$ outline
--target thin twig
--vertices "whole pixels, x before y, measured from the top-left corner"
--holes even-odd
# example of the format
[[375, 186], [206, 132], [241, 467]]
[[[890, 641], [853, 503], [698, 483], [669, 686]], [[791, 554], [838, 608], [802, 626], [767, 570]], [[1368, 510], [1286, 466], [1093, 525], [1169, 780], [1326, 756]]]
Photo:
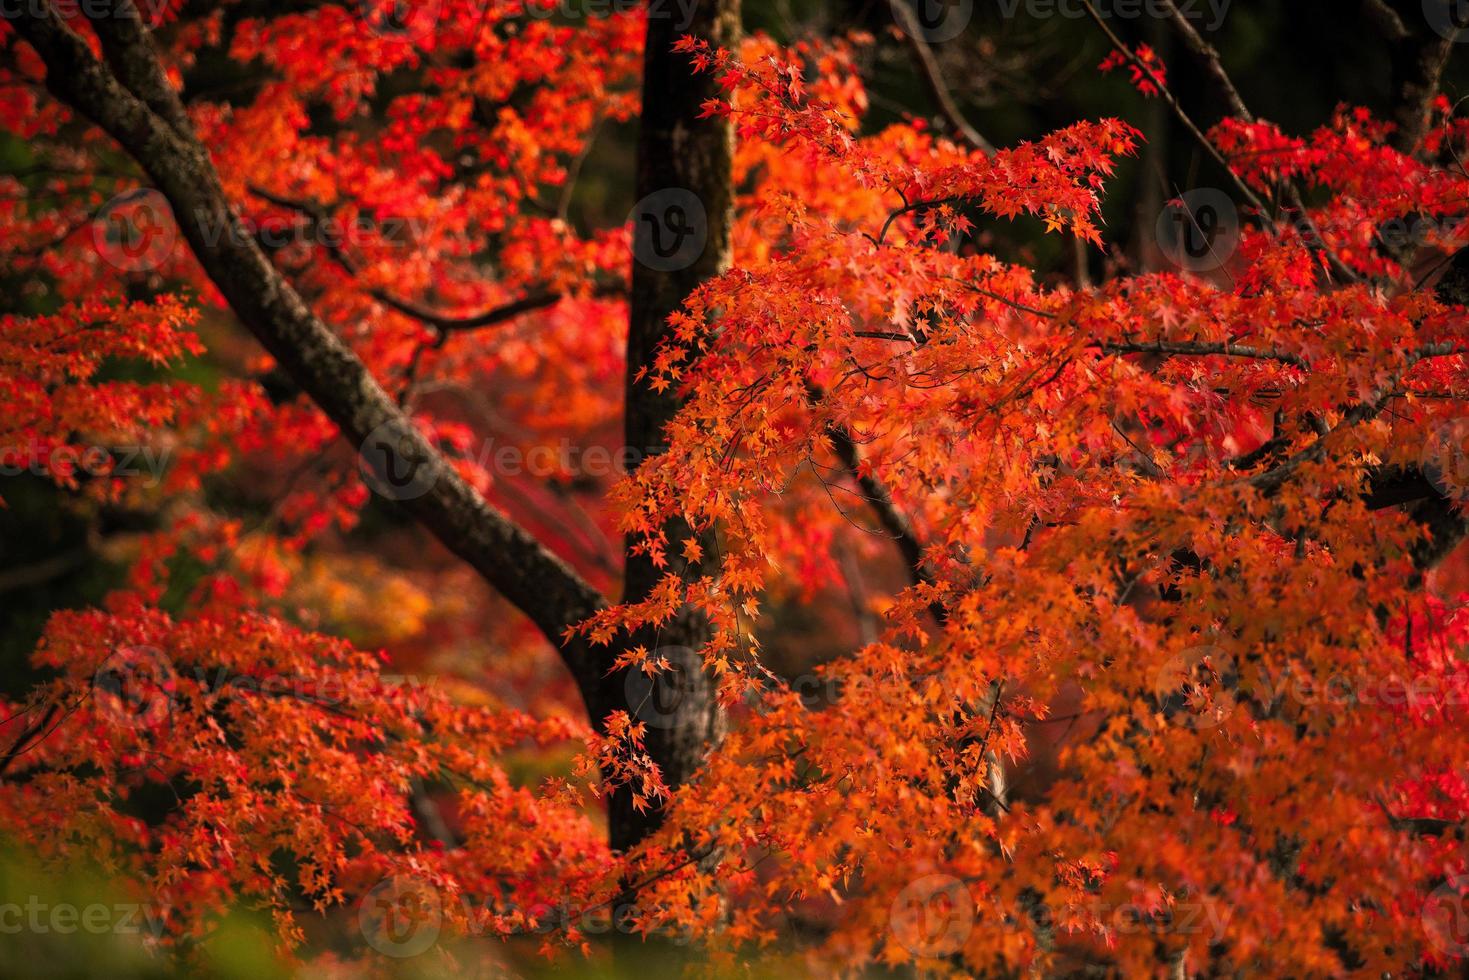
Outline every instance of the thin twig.
[[890, 5], [921, 77], [943, 116], [950, 126], [970, 148], [986, 154], [993, 154], [996, 148], [966, 120], [953, 97], [931, 48], [922, 36], [922, 30], [915, 13], [904, 0], [894, 0]]

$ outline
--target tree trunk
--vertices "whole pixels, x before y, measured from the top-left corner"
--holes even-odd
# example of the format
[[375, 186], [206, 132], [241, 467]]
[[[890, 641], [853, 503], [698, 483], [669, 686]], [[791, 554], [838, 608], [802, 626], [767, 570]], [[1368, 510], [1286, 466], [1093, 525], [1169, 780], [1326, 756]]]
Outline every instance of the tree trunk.
[[[144, 168], [172, 207], [185, 239], [238, 318], [365, 455], [381, 450], [392, 470], [410, 472], [414, 485], [391, 496], [540, 627], [561, 653], [578, 684], [594, 725], [612, 710], [627, 709], [650, 723], [647, 747], [671, 787], [687, 781], [720, 729], [720, 716], [695, 652], [708, 634], [707, 624], [687, 613], [653, 636], [634, 638], [684, 668], [675, 683], [649, 687], [623, 675], [605, 676], [606, 657], [579, 638], [563, 639], [565, 631], [605, 604], [603, 598], [567, 565], [480, 496], [427, 441], [348, 347], [318, 319], [243, 228], [159, 63], [132, 3], [119, 0], [118, 15], [94, 20], [107, 61], [105, 65], [49, 5], [34, 5], [15, 20], [16, 28], [44, 59], [49, 90], [111, 134]], [[631, 379], [651, 359], [671, 313], [698, 284], [728, 268], [731, 256], [733, 134], [727, 119], [698, 119], [703, 102], [720, 94], [710, 75], [692, 76], [690, 59], [671, 50], [678, 37], [689, 32], [726, 48], [735, 44], [739, 29], [739, 0], [697, 0], [689, 18], [678, 5], [658, 5], [649, 16], [638, 174], [633, 291], [629, 329], [626, 428], [628, 446], [654, 452], [678, 404], [676, 395], [656, 393]], [[630, 793], [620, 792], [610, 801], [610, 841], [623, 850], [645, 837], [662, 820], [658, 813], [637, 814]], [[624, 596], [642, 599], [661, 574], [644, 559], [628, 554]], [[689, 534], [686, 528], [669, 528], [674, 543]], [[209, 227], [230, 230], [211, 238]]]
[[[625, 442], [641, 455], [659, 452], [666, 424], [680, 407], [676, 391], [656, 392], [635, 376], [649, 365], [667, 329], [667, 318], [699, 284], [727, 270], [731, 262], [733, 129], [727, 118], [699, 118], [703, 102], [721, 95], [711, 74], [693, 76], [689, 57], [671, 51], [679, 36], [690, 33], [721, 47], [733, 47], [739, 35], [739, 0], [697, 0], [687, 24], [676, 5], [653, 5], [647, 27], [641, 123], [639, 133], [631, 304], [628, 336], [625, 417]], [[623, 708], [647, 724], [647, 748], [670, 788], [686, 782], [722, 730], [722, 717], [713, 697], [714, 681], [703, 671], [698, 651], [710, 632], [701, 617], [687, 610], [664, 628], [633, 639], [677, 664], [676, 672], [652, 680], [620, 674], [608, 677], [606, 710]], [[628, 849], [653, 831], [663, 820], [657, 809], [639, 814], [632, 806], [632, 793], [625, 789], [614, 792], [609, 807], [609, 836], [614, 849]], [[641, 601], [666, 572], [632, 551], [626, 547], [624, 600]], [[668, 528], [671, 569], [692, 576], [699, 569], [683, 567], [680, 544], [691, 532], [682, 524]]]
[[1393, 76], [1393, 99], [1390, 115], [1397, 127], [1392, 139], [1393, 147], [1404, 153], [1412, 153], [1428, 130], [1432, 101], [1439, 90], [1441, 77], [1455, 42], [1438, 34], [1422, 23], [1423, 18], [1412, 10], [1404, 22], [1414, 25], [1393, 46], [1391, 55]]

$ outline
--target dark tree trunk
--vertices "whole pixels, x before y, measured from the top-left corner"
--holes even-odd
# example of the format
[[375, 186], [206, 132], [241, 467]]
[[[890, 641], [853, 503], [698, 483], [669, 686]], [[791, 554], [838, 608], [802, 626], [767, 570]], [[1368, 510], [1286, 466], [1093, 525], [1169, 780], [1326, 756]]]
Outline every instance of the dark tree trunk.
[[[241, 321], [357, 447], [380, 449], [415, 478], [410, 491], [392, 494], [405, 509], [534, 621], [557, 647], [575, 678], [595, 725], [612, 710], [628, 709], [648, 723], [647, 747], [671, 787], [686, 781], [720, 731], [720, 716], [695, 652], [708, 634], [707, 625], [688, 613], [654, 635], [634, 638], [683, 668], [674, 681], [649, 689], [622, 675], [606, 676], [607, 655], [563, 633], [605, 604], [602, 596], [569, 567], [467, 485], [380, 387], [354, 353], [318, 319], [239, 223], [130, 2], [119, 0], [119, 16], [95, 21], [106, 63], [47, 5], [35, 5], [14, 23], [47, 64], [47, 84], [54, 94], [104, 128], [143, 166], [170, 204], [193, 251]], [[731, 48], [739, 33], [739, 0], [698, 0], [687, 23], [680, 5], [658, 5], [649, 18], [638, 174], [633, 291], [629, 329], [626, 428], [628, 446], [654, 451], [678, 405], [676, 394], [659, 394], [630, 379], [650, 359], [664, 333], [666, 318], [695, 287], [730, 265], [733, 130], [726, 119], [698, 119], [703, 102], [720, 94], [711, 76], [692, 76], [689, 58], [671, 51], [677, 38], [688, 32]], [[609, 821], [611, 843], [620, 850], [634, 845], [661, 821], [658, 812], [638, 814], [626, 792], [614, 794]], [[648, 561], [628, 554], [625, 598], [642, 599], [661, 574]], [[231, 229], [223, 237], [205, 234], [210, 227]], [[688, 529], [669, 528], [676, 545]]]
[[[627, 349], [625, 436], [627, 445], [642, 453], [656, 453], [664, 440], [664, 427], [680, 406], [676, 391], [656, 392], [634, 377], [649, 364], [666, 331], [666, 319], [698, 285], [728, 269], [731, 260], [733, 131], [728, 119], [700, 117], [702, 103], [721, 94], [711, 74], [692, 76], [690, 58], [671, 50], [679, 37], [689, 33], [726, 49], [737, 43], [740, 0], [697, 0], [690, 23], [678, 23], [677, 5], [655, 5], [647, 26], [642, 114], [639, 134], [631, 305]], [[608, 678], [606, 709], [624, 708], [647, 724], [647, 748], [671, 788], [687, 781], [721, 731], [722, 719], [714, 700], [712, 680], [703, 671], [697, 651], [708, 636], [707, 623], [688, 610], [662, 629], [634, 640], [674, 661], [678, 670], [652, 683], [618, 674]], [[610, 843], [617, 850], [635, 845], [662, 822], [660, 811], [636, 812], [630, 790], [614, 792], [609, 808]], [[640, 601], [666, 572], [627, 548], [624, 600]], [[692, 576], [698, 569], [682, 567], [678, 545], [691, 531], [683, 525], [668, 528], [672, 570]]]
[[1393, 119], [1398, 128], [1393, 139], [1394, 146], [1402, 152], [1411, 152], [1428, 130], [1432, 99], [1438, 92], [1440, 77], [1454, 42], [1434, 36], [1426, 39], [1410, 38], [1399, 43], [1394, 49], [1393, 62], [1397, 100], [1393, 108]]

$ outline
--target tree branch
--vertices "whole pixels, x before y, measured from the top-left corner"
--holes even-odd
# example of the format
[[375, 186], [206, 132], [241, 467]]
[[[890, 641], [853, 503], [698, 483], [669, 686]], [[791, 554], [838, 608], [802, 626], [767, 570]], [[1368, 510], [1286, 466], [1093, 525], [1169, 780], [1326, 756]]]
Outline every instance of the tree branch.
[[[454, 553], [466, 561], [559, 646], [586, 699], [604, 672], [583, 641], [559, 642], [566, 630], [606, 603], [572, 568], [482, 498], [438, 452], [385, 392], [356, 355], [312, 313], [247, 232], [227, 200], [207, 153], [194, 137], [169, 124], [145, 99], [93, 56], [86, 43], [63, 22], [49, 3], [38, 0], [11, 22], [47, 65], [46, 85], [54, 95], [108, 132], [143, 168], [170, 204], [196, 258], [244, 325], [355, 446], [371, 438], [414, 474], [415, 486], [428, 488], [400, 504]], [[141, 85], [161, 72], [147, 37], [138, 24], [118, 28], [115, 11], [105, 24], [98, 21], [98, 34], [109, 35], [113, 61], [126, 66], [121, 76]], [[150, 99], [171, 114], [178, 95], [150, 92]]]
[[1222, 96], [1233, 115], [1252, 123], [1254, 118], [1224, 68], [1217, 50], [1205, 40], [1172, 0], [1168, 0], [1167, 5], [1171, 24], [1186, 48], [1193, 55]]
[[[872, 510], [884, 532], [894, 541], [913, 585], [935, 585], [935, 579], [924, 565], [922, 544], [906, 514], [897, 506], [886, 486], [864, 466], [861, 451], [851, 433], [845, 426], [833, 423], [826, 425], [827, 438], [845, 470], [858, 485], [862, 497]], [[826, 395], [814, 382], [806, 381], [807, 404], [814, 408]], [[941, 626], [947, 622], [948, 611], [941, 603], [930, 603], [930, 612]]]
[[[1411, 556], [1419, 584], [1422, 575], [1447, 557], [1469, 534], [1469, 517], [1456, 501], [1446, 496], [1418, 469], [1373, 472], [1364, 501], [1371, 510], [1409, 505], [1408, 516], [1426, 532], [1424, 538], [1414, 547]], [[1398, 379], [1420, 361], [1433, 358], [1469, 354], [1469, 350], [1450, 341], [1426, 345], [1410, 353], [1402, 370], [1372, 398], [1349, 410], [1337, 430], [1367, 421], [1379, 414], [1396, 394]], [[1304, 464], [1324, 458], [1329, 431], [1323, 431], [1313, 444], [1276, 467], [1250, 478], [1248, 482], [1267, 496], [1276, 493]], [[1435, 288], [1438, 300], [1447, 305], [1458, 305], [1469, 288], [1469, 249], [1461, 249], [1453, 258], [1452, 265]]]
[[[1392, 139], [1392, 147], [1405, 154], [1412, 154], [1419, 146], [1428, 128], [1433, 100], [1439, 91], [1441, 78], [1455, 44], [1453, 39], [1443, 37], [1429, 27], [1422, 17], [1413, 18], [1414, 29], [1408, 29], [1400, 18], [1397, 23], [1402, 33], [1389, 35], [1392, 45], [1391, 53], [1393, 94], [1392, 118], [1397, 128]], [[1384, 0], [1368, 0], [1369, 15], [1376, 7], [1385, 7]], [[1397, 17], [1390, 7], [1386, 13]]]
[[[470, 316], [453, 316], [440, 313], [413, 301], [400, 298], [379, 287], [372, 287], [365, 290], [372, 298], [398, 312], [432, 327], [439, 332], [441, 343], [450, 333], [496, 326], [525, 314], [553, 306], [569, 296], [564, 292], [541, 291]], [[316, 202], [293, 199], [270, 191], [257, 185], [249, 185], [250, 193], [278, 207], [294, 211], [305, 216], [316, 226], [326, 223], [330, 215], [329, 210]], [[350, 275], [356, 276], [360, 271], [355, 261], [339, 242], [323, 239], [322, 244], [334, 261]], [[619, 285], [600, 285], [593, 290], [593, 296], [626, 296], [626, 289]]]
[[[1248, 122], [1253, 122], [1255, 118], [1246, 105], [1223, 66], [1218, 51], [1203, 38], [1173, 0], [1166, 0], [1172, 26], [1184, 44], [1222, 95], [1234, 115]], [[1289, 203], [1309, 232], [1308, 247], [1325, 257], [1333, 272], [1348, 283], [1357, 281], [1361, 278], [1340, 259], [1327, 243], [1308, 214], [1299, 190], [1293, 181], [1286, 181], [1286, 192]], [[1223, 159], [1222, 155], [1215, 149], [1216, 159]], [[1189, 123], [1191, 130], [1199, 136], [1198, 130]], [[1175, 108], [1182, 113], [1175, 100]]]
[[916, 67], [930, 94], [946, 121], [970, 148], [986, 154], [993, 154], [996, 148], [965, 119], [953, 97], [931, 48], [921, 35], [921, 27], [913, 10], [902, 0], [895, 0], [890, 5], [912, 55]]
[[132, 0], [116, 0], [111, 9], [114, 16], [104, 15], [92, 18], [91, 22], [98, 37], [105, 60], [122, 85], [137, 96], [181, 137], [191, 140], [194, 130], [180, 99], [168, 80], [162, 66], [155, 57], [136, 57], [133, 52], [149, 50], [149, 41], [139, 13]]
[[1227, 356], [1276, 361], [1304, 369], [1310, 369], [1309, 361], [1299, 355], [1288, 352], [1227, 343], [1173, 342], [1159, 340], [1150, 342], [1101, 342], [1097, 344], [1105, 353], [1149, 353], [1180, 356]]
[[1167, 86], [1152, 70], [1111, 28], [1090, 0], [1083, 0], [1083, 4], [1089, 16], [1100, 29], [1118, 52], [1152, 84], [1193, 138], [1205, 151], [1231, 178], [1239, 191], [1271, 231], [1275, 231], [1274, 221], [1265, 205], [1249, 186], [1234, 170], [1228, 161], [1214, 144], [1194, 122]]

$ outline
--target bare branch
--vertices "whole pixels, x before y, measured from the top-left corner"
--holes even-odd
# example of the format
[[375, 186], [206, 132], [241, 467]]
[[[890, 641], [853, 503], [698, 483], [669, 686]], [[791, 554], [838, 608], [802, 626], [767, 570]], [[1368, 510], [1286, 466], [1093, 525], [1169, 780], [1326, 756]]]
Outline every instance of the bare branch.
[[1299, 355], [1284, 351], [1223, 343], [1173, 342], [1159, 340], [1151, 342], [1101, 342], [1097, 345], [1107, 353], [1149, 353], [1184, 356], [1226, 356], [1276, 361], [1305, 369], [1311, 368], [1309, 362]]
[[1152, 84], [1193, 138], [1205, 151], [1231, 178], [1239, 191], [1272, 232], [1276, 230], [1274, 222], [1265, 205], [1249, 186], [1234, 170], [1230, 163], [1213, 143], [1194, 122], [1163, 81], [1111, 28], [1090, 0], [1083, 0], [1083, 5], [1091, 18], [1103, 32], [1116, 50]]
[[[1223, 96], [1233, 115], [1251, 123], [1254, 118], [1223, 66], [1218, 51], [1203, 38], [1173, 0], [1166, 0], [1172, 26], [1185, 45]], [[1341, 260], [1325, 241], [1307, 211], [1299, 190], [1291, 180], [1285, 185], [1289, 204], [1305, 225], [1309, 234], [1307, 240], [1310, 248], [1325, 256], [1333, 272], [1347, 282], [1356, 282], [1361, 278]], [[1222, 155], [1216, 152], [1216, 158], [1222, 159]]]
[[1398, 13], [1384, 0], [1364, 0], [1363, 5], [1367, 17], [1373, 22], [1373, 26], [1387, 38], [1395, 42], [1403, 39], [1408, 36], [1408, 30]]
[[995, 153], [995, 147], [966, 120], [954, 99], [932, 50], [921, 34], [921, 27], [913, 10], [901, 0], [895, 0], [890, 5], [921, 77], [930, 94], [946, 121], [970, 148], [988, 154]]
[[[860, 449], [850, 431], [845, 426], [830, 423], [826, 428], [827, 437], [843, 467], [857, 484], [863, 498], [872, 510], [883, 530], [895, 542], [913, 585], [934, 585], [935, 580], [924, 564], [923, 547], [909, 519], [896, 504], [886, 486], [865, 466]], [[809, 380], [806, 385], [807, 402], [814, 407], [824, 399], [825, 393]], [[947, 621], [948, 611], [941, 603], [930, 604], [930, 611], [940, 625]]]
[[[545, 291], [533, 293], [522, 298], [469, 316], [453, 316], [440, 313], [413, 301], [400, 298], [381, 288], [375, 287], [367, 289], [368, 295], [389, 308], [434, 328], [441, 334], [441, 342], [450, 333], [484, 328], [501, 324], [525, 314], [554, 306], [569, 295], [561, 292]], [[316, 202], [299, 200], [283, 196], [252, 184], [248, 189], [251, 193], [276, 206], [296, 211], [318, 225], [325, 223], [331, 215], [329, 209]], [[350, 275], [357, 275], [359, 268], [340, 242], [324, 239], [323, 246], [336, 263]], [[625, 287], [618, 285], [600, 285], [593, 290], [592, 295], [605, 297], [626, 296]]]

